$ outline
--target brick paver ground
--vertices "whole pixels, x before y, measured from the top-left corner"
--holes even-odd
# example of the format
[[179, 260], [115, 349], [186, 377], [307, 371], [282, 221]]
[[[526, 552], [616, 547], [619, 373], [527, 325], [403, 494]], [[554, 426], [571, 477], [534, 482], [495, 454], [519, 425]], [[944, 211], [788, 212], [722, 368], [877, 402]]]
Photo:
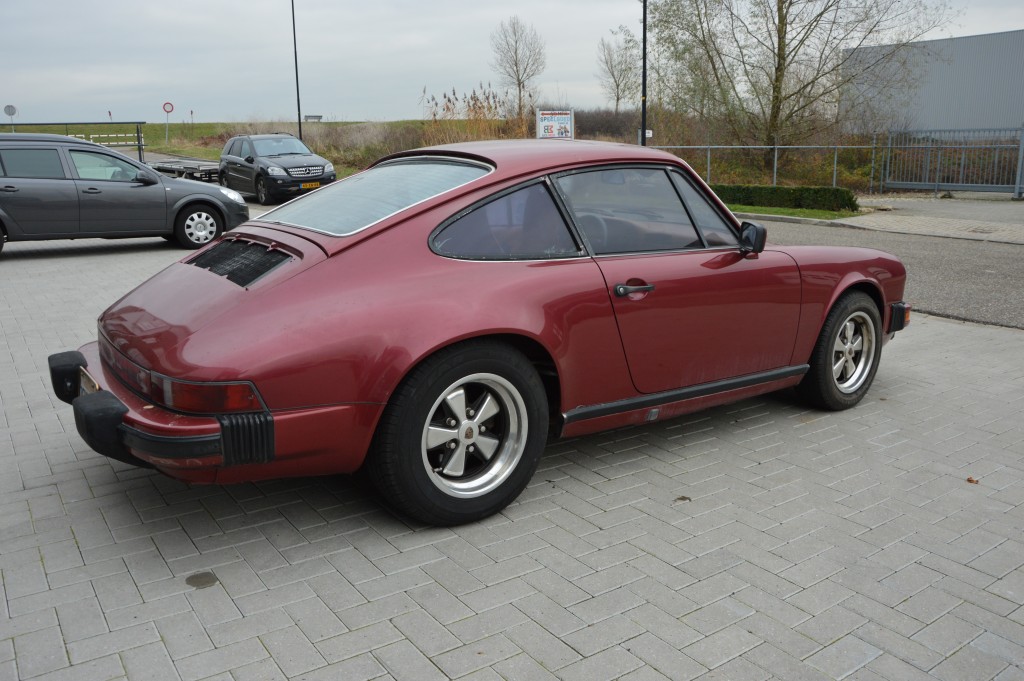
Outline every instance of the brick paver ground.
[[[74, 680], [441, 679], [825, 679], [1024, 680], [1024, 332], [920, 316], [886, 348], [873, 390], [858, 408], [838, 414], [809, 411], [785, 395], [755, 399], [671, 421], [551, 444], [527, 492], [501, 515], [453, 530], [411, 526], [393, 516], [349, 477], [302, 479], [225, 487], [192, 487], [105, 459], [89, 451], [75, 432], [71, 409], [51, 396], [45, 357], [93, 339], [99, 311], [180, 252], [155, 240], [8, 245], [0, 269], [0, 679]], [[199, 589], [188, 578], [209, 570], [217, 581]]]

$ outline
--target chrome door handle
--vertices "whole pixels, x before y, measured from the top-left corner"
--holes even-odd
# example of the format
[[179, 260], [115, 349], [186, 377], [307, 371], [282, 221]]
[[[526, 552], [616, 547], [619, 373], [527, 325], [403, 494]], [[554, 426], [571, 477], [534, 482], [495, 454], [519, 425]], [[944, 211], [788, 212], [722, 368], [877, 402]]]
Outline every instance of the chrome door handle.
[[14, 193], [20, 190], [16, 187], [8, 185], [1, 188], [0, 187], [0, 191], [6, 192], [9, 193]]
[[98, 194], [103, 192], [99, 189], [95, 188], [87, 188], [82, 190], [82, 193], [89, 194]]

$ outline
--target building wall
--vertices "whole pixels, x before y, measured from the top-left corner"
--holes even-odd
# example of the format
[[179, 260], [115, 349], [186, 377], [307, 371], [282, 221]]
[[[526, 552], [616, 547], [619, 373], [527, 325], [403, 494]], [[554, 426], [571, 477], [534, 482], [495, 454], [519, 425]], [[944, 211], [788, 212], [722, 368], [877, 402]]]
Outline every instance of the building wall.
[[[913, 56], [908, 62], [915, 76], [910, 82], [871, 93], [875, 109], [886, 113], [887, 128], [918, 129], [1024, 128], [1024, 29], [1000, 33], [917, 42], [912, 44]], [[856, 58], [869, 58], [877, 48], [868, 47], [857, 50]], [[872, 86], [861, 84], [861, 90], [870, 91]]]

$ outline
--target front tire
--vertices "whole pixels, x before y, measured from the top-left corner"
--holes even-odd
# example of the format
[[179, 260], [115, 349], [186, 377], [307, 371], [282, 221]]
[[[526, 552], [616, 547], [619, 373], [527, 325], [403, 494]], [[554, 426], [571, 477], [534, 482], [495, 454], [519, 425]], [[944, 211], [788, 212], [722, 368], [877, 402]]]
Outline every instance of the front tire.
[[258, 202], [262, 205], [270, 205], [272, 202], [265, 178], [261, 176], [256, 178], [255, 186], [256, 194]]
[[370, 475], [387, 502], [415, 520], [434, 525], [455, 525], [475, 521], [500, 511], [520, 494], [532, 477], [547, 442], [548, 410], [545, 388], [532, 364], [518, 351], [496, 342], [469, 342], [438, 353], [413, 370], [396, 391], [382, 416], [367, 465]]
[[188, 249], [197, 249], [210, 242], [222, 233], [223, 229], [222, 221], [218, 213], [211, 207], [205, 204], [196, 204], [185, 207], [178, 215], [175, 225], [175, 237], [182, 247]]
[[853, 291], [840, 298], [828, 315], [810, 359], [810, 369], [796, 389], [808, 403], [819, 408], [836, 411], [851, 408], [860, 402], [871, 386], [878, 367], [881, 349], [881, 321], [878, 309], [872, 299], [862, 292]]

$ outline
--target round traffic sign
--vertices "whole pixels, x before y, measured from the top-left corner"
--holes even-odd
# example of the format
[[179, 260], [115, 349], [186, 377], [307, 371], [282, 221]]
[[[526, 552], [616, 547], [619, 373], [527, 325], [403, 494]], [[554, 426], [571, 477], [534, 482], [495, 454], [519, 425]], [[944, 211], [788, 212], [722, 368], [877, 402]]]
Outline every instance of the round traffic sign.
[[174, 108], [173, 104], [170, 102], [165, 102], [163, 105], [163, 110], [168, 114], [172, 112], [173, 112]]
[[8, 104], [4, 108], [4, 114], [10, 117], [16, 116], [17, 112], [17, 108], [13, 105]]

